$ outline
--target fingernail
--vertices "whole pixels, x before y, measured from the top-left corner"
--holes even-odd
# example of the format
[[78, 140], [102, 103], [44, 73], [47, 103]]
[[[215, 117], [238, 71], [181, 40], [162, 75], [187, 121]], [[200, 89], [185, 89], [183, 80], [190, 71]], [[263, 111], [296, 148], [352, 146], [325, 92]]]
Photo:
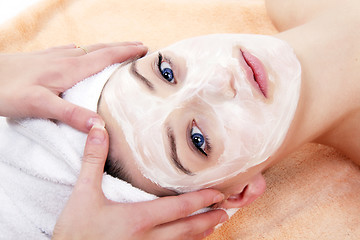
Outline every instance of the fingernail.
[[90, 133], [89, 138], [90, 143], [95, 144], [102, 144], [104, 142], [105, 138], [105, 130], [104, 126], [100, 125], [96, 123], [95, 123], [92, 128]]
[[148, 48], [146, 46], [142, 45], [137, 45], [135, 46], [139, 49], [146, 50], [147, 52]]
[[225, 196], [223, 196], [225, 195], [221, 193], [217, 195], [216, 195], [213, 200], [213, 203], [217, 203], [223, 201]]
[[205, 231], [203, 236], [204, 238], [208, 236], [214, 232], [214, 229], [212, 228], [210, 229], [209, 229], [206, 231]]
[[89, 119], [87, 123], [87, 127], [89, 131], [94, 125], [97, 125], [101, 127], [105, 127], [105, 123], [101, 118], [95, 117], [93, 117]]
[[132, 43], [136, 44], [137, 45], [143, 45], [143, 43], [139, 41], [133, 41]]
[[228, 216], [226, 212], [225, 215], [224, 213], [219, 222], [220, 223], [218, 224], [223, 223], [228, 220], [229, 217]]

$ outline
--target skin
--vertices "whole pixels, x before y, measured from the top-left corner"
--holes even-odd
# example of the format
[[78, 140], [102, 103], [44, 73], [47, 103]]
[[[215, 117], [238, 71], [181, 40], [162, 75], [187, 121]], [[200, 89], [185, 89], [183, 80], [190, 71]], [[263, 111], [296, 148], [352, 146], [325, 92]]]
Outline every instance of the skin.
[[[311, 16], [306, 14], [298, 16], [289, 26], [280, 24], [289, 13], [279, 12], [274, 8], [278, 1], [268, 1], [269, 12], [273, 19], [274, 23], [284, 30], [289, 27], [293, 28], [278, 35], [278, 37], [286, 41], [292, 45], [302, 65], [303, 81], [301, 99], [294, 121], [283, 146], [273, 158], [274, 163], [306, 142], [316, 142], [332, 146], [340, 150], [358, 164], [360, 163], [359, 159], [360, 151], [358, 140], [359, 136], [360, 88], [359, 80], [360, 68], [360, 48], [357, 43], [360, 39], [360, 33], [353, 30], [360, 26], [360, 20], [358, 16], [360, 5], [359, 1], [331, 1], [328, 7]], [[306, 7], [309, 8], [318, 9], [322, 2], [320, 1]], [[313, 36], [308, 38], [301, 38], [297, 36]], [[342, 16], [335, 20], [332, 16]], [[295, 0], [294, 4], [301, 4]]]
[[[357, 140], [360, 136], [360, 127], [358, 123], [360, 119], [360, 93], [359, 75], [360, 63], [359, 59], [360, 53], [358, 42], [360, 42], [360, 33], [354, 30], [360, 23], [358, 15], [360, 5], [359, 1], [348, 1], [342, 2], [330, 1], [326, 8], [323, 2], [307, 3], [303, 6], [307, 10], [298, 14], [295, 10], [302, 2], [294, 1], [285, 4], [285, 10], [277, 7], [281, 1], [268, 1], [267, 6], [274, 22], [283, 32], [274, 36], [289, 43], [293, 48], [302, 66], [302, 78], [301, 95], [295, 116], [284, 142], [274, 155], [265, 162], [250, 169], [245, 173], [240, 174], [233, 178], [213, 187], [225, 194], [225, 201], [217, 205], [225, 208], [245, 206], [261, 195], [265, 189], [265, 182], [262, 176], [262, 172], [307, 142], [316, 142], [332, 146], [340, 150], [359, 164], [360, 144]], [[175, 193], [162, 188], [143, 177], [131, 159], [131, 153], [119, 129], [109, 113], [105, 103], [100, 102], [100, 112], [107, 124], [109, 132], [117, 137], [111, 137], [112, 144], [124, 146], [120, 149], [114, 147], [113, 155], [128, 160], [123, 163], [132, 176], [132, 184], [149, 192], [160, 195], [170, 195]], [[336, 19], [332, 16], [342, 16]], [[301, 36], [312, 36], [307, 38]]]

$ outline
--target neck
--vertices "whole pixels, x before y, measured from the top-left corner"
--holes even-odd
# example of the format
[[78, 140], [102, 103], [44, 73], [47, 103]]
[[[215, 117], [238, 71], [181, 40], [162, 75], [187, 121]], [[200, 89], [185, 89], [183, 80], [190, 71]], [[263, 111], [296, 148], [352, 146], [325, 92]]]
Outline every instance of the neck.
[[[354, 160], [360, 155], [360, 141], [353, 141], [360, 138], [360, 59], [360, 49], [359, 45], [360, 39], [360, 32], [354, 30], [360, 28], [360, 23], [357, 19], [358, 9], [344, 5], [340, 8], [332, 9], [322, 14], [310, 22], [277, 35], [281, 39], [287, 41], [293, 48], [302, 66], [302, 86], [298, 109], [291, 127], [283, 145], [277, 155], [282, 157], [307, 142], [316, 142], [336, 147]], [[336, 17], [338, 15], [346, 17], [340, 19]]]

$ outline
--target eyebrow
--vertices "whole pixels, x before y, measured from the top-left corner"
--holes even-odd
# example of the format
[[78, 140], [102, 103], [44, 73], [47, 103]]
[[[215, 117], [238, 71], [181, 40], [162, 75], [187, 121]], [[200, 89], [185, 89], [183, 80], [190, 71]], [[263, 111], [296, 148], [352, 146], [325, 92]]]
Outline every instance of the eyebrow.
[[176, 143], [172, 128], [170, 127], [168, 127], [167, 132], [167, 134], [169, 138], [171, 153], [171, 158], [173, 162], [178, 169], [186, 174], [191, 176], [194, 175], [190, 170], [184, 167], [178, 157], [177, 152]]
[[154, 85], [146, 78], [138, 72], [136, 65], [136, 61], [135, 61], [131, 63], [130, 69], [130, 73], [136, 77], [136, 79], [140, 80], [143, 84], [149, 88], [149, 90], [154, 91]]

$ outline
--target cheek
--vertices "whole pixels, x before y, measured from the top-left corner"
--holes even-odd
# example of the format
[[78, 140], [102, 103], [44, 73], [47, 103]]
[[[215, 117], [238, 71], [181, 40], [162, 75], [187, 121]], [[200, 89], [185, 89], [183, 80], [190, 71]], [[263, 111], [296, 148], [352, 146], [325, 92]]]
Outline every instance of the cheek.
[[134, 167], [129, 170], [129, 174], [131, 175], [131, 185], [142, 190], [151, 194], [153, 194], [160, 197], [165, 196], [177, 195], [176, 194], [176, 193], [170, 190], [161, 187], [143, 176], [136, 166], [132, 166]]

